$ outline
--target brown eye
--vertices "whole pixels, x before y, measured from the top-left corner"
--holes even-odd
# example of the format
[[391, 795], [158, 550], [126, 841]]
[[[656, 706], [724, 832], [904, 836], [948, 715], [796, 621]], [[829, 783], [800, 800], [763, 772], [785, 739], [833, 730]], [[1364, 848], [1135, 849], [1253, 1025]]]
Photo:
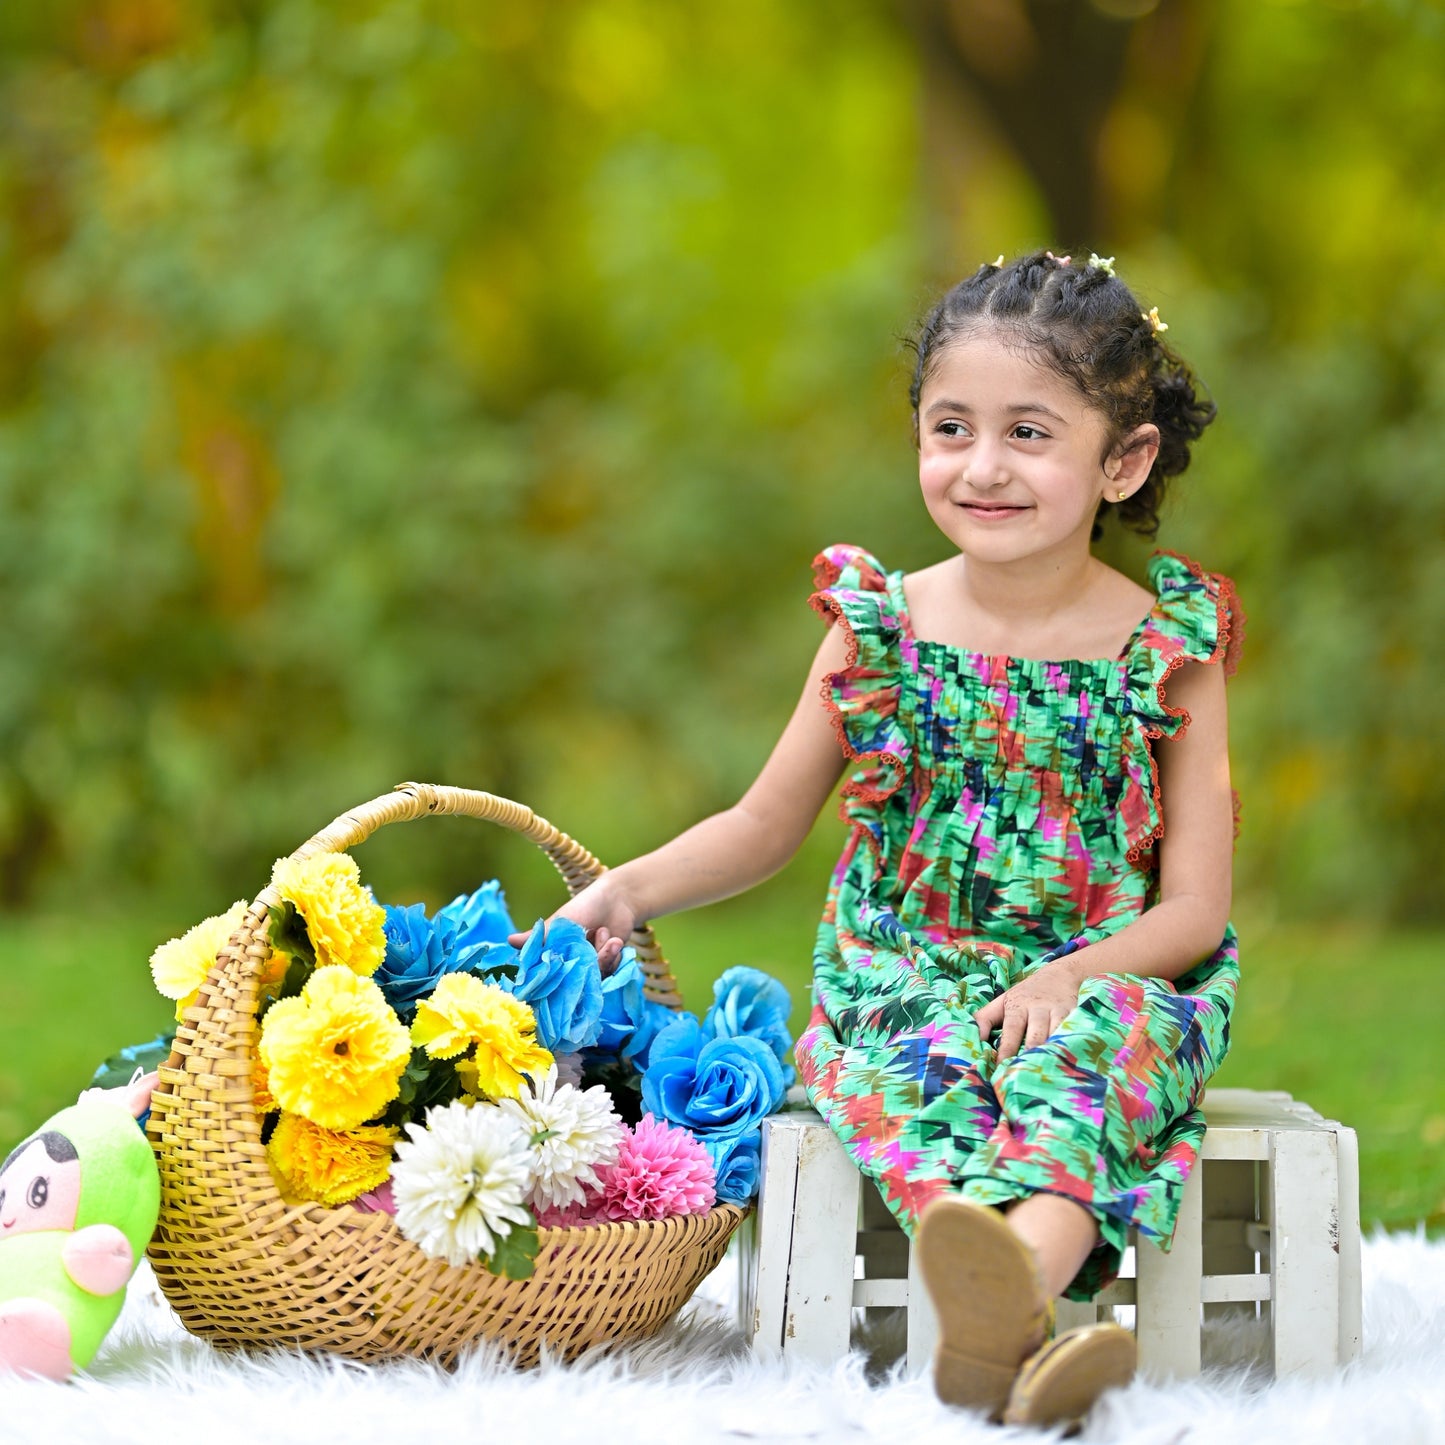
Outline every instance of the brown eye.
[[32, 1182], [27, 1193], [27, 1201], [32, 1208], [38, 1209], [43, 1208], [47, 1201], [49, 1191], [47, 1178], [43, 1176], [37, 1176]]

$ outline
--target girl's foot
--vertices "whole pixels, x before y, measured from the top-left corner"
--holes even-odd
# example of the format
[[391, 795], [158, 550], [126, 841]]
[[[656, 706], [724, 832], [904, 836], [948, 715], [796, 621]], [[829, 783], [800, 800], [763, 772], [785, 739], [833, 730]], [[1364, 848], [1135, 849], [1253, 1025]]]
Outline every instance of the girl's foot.
[[1098, 1398], [1108, 1389], [1125, 1386], [1132, 1380], [1136, 1367], [1136, 1342], [1133, 1333], [1110, 1322], [1073, 1329], [1048, 1343], [1023, 1364], [1012, 1387], [1003, 1416], [1004, 1424], [1046, 1427], [1080, 1424]]
[[997, 1211], [949, 1194], [931, 1203], [922, 1214], [916, 1237], [922, 1275], [934, 1304], [940, 1326], [934, 1365], [934, 1389], [941, 1401], [998, 1416], [1007, 1402], [1021, 1365], [1042, 1344], [1049, 1301], [1032, 1251], [1022, 1242]]

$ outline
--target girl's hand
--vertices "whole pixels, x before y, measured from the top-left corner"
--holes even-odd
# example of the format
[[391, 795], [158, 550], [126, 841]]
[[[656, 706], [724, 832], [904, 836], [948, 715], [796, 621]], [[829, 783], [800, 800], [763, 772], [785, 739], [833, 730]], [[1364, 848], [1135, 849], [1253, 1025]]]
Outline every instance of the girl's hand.
[[[597, 951], [600, 971], [605, 978], [614, 971], [629, 937], [639, 922], [636, 911], [609, 874], [605, 873], [548, 918], [548, 925], [558, 918], [568, 918], [581, 926]], [[529, 935], [526, 931], [509, 936], [509, 942], [515, 947], [522, 947]]]
[[1001, 1033], [995, 1051], [997, 1059], [1001, 1063], [1026, 1048], [1042, 1044], [1077, 1006], [1080, 981], [1071, 969], [1055, 963], [1043, 967], [993, 1000], [975, 1013], [974, 1019], [984, 1040], [997, 1028]]

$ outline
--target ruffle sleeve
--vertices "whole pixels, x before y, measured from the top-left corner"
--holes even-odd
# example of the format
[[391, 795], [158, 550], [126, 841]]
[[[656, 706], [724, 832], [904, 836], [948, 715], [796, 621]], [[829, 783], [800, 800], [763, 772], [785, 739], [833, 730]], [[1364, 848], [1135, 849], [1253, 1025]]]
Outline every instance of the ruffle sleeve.
[[1119, 815], [1126, 834], [1128, 860], [1139, 863], [1164, 832], [1153, 740], [1183, 736], [1192, 722], [1187, 710], [1168, 702], [1167, 683], [1175, 671], [1188, 661], [1222, 665], [1228, 678], [1237, 668], [1245, 621], [1232, 580], [1207, 571], [1180, 554], [1158, 552], [1150, 561], [1148, 576], [1158, 600], [1132, 642], [1127, 657], [1127, 687], [1130, 709], [1137, 724], [1125, 756], [1127, 779]]
[[[903, 675], [901, 648], [904, 626], [888, 575], [876, 558], [859, 547], [841, 544], [827, 548], [814, 559], [815, 590], [810, 599], [811, 606], [829, 622], [842, 626], [846, 635], [846, 667], [824, 678], [822, 695], [845, 755], [861, 765], [844, 787], [845, 809], [850, 798], [866, 806], [880, 804], [900, 788], [911, 766], [911, 745], [900, 718]], [[868, 822], [850, 809], [855, 821]]]

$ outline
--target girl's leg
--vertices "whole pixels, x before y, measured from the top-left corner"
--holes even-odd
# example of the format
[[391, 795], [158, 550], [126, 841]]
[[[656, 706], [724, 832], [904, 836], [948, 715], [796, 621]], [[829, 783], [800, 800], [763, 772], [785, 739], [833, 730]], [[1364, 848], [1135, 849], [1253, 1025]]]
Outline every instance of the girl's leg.
[[1081, 1206], [1061, 1196], [1037, 1192], [1010, 1206], [1006, 1211], [1008, 1223], [1035, 1255], [1049, 1298], [1056, 1298], [1071, 1283], [1099, 1240], [1099, 1232], [1094, 1217]]

